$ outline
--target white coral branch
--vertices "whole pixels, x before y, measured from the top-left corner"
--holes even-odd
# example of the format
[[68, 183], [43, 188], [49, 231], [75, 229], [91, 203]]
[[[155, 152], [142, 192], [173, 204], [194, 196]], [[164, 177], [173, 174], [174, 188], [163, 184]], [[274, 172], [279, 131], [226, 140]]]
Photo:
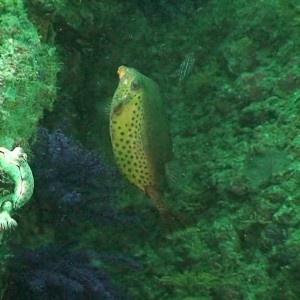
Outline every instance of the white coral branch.
[[1, 212], [0, 213], [0, 231], [3, 231], [9, 229], [15, 229], [13, 228], [17, 227], [17, 222], [12, 218], [11, 217], [8, 212], [4, 211], [3, 211]]

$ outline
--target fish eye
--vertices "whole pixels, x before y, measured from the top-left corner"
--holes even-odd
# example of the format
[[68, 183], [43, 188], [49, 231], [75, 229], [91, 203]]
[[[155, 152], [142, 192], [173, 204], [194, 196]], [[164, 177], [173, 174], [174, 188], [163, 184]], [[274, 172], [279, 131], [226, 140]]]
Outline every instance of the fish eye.
[[139, 82], [135, 79], [131, 82], [131, 90], [135, 91], [139, 90], [141, 86]]

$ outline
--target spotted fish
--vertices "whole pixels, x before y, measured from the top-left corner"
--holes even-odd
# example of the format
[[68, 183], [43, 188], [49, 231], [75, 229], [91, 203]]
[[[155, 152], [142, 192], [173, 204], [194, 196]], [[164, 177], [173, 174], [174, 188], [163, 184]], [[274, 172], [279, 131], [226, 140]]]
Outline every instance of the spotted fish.
[[120, 81], [113, 97], [110, 109], [110, 133], [113, 151], [118, 165], [121, 171], [127, 178], [133, 184], [150, 198], [162, 215], [170, 214], [163, 198], [162, 190], [166, 182], [166, 164], [171, 160], [172, 154], [172, 146], [167, 119], [158, 86], [154, 81], [137, 71], [136, 69], [120, 66], [118, 72]]

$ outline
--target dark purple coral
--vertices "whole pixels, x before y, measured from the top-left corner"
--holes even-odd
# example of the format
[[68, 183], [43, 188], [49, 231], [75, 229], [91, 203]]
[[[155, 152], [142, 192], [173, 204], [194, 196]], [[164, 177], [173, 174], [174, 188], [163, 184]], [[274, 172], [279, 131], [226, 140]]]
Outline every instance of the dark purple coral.
[[[39, 133], [36, 144], [33, 148], [34, 158], [31, 165], [35, 179], [35, 191], [32, 209], [34, 219], [42, 235], [44, 227], [46, 233], [45, 237], [49, 239], [48, 232], [57, 246], [44, 247], [36, 250], [26, 249], [16, 250], [9, 263], [8, 270], [8, 287], [3, 300], [89, 300], [106, 300], [127, 299], [124, 293], [112, 283], [109, 276], [100, 268], [93, 265], [92, 261], [97, 261], [97, 265], [124, 266], [135, 272], [140, 266], [132, 258], [120, 253], [106, 255], [87, 250], [80, 252], [75, 252], [71, 249], [87, 246], [79, 240], [88, 234], [90, 229], [105, 230], [104, 224], [131, 224], [133, 219], [119, 212], [113, 203], [116, 187], [120, 187], [121, 176], [114, 170], [109, 168], [102, 157], [85, 149], [79, 144], [65, 136], [60, 129], [52, 133], [43, 128]], [[100, 241], [96, 246], [97, 251], [107, 251], [107, 247]]]
[[35, 180], [35, 197], [40, 210], [44, 217], [43, 223], [53, 220], [57, 222], [64, 220], [72, 223], [85, 220], [96, 221], [102, 223], [119, 223], [128, 222], [129, 218], [122, 215], [114, 206], [112, 202], [115, 193], [116, 187], [120, 187], [121, 177], [117, 171], [107, 166], [105, 160], [100, 156], [90, 151], [86, 150], [83, 146], [71, 139], [65, 136], [60, 128], [52, 133], [43, 127], [39, 132], [37, 140], [33, 148], [34, 159], [32, 163], [32, 168]]
[[52, 246], [48, 246], [37, 250], [23, 249], [16, 251], [15, 255], [10, 261], [9, 267], [10, 275], [8, 288], [4, 299], [25, 300], [51, 300], [55, 299], [68, 300], [85, 300], [89, 299], [98, 300], [115, 300], [128, 299], [122, 291], [113, 284], [108, 276], [100, 269], [91, 265], [91, 259], [87, 253], [83, 252], [74, 252]]

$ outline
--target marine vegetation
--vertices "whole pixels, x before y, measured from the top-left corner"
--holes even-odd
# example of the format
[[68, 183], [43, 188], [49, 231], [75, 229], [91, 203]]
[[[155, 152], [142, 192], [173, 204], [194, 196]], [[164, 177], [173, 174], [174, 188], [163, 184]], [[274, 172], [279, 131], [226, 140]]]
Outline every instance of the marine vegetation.
[[[35, 160], [36, 192], [29, 203], [12, 217], [20, 223], [16, 231], [6, 231], [4, 240], [11, 250], [1, 252], [0, 295], [8, 278], [1, 262], [13, 255], [16, 244], [40, 251], [40, 247], [52, 243], [70, 254], [82, 251], [89, 254], [91, 267], [96, 266], [134, 299], [185, 300], [283, 300], [298, 300], [300, 293], [299, 277], [300, 271], [299, 247], [300, 243], [300, 89], [300, 9], [299, 0], [266, 0], [262, 1], [228, 0], [158, 0], [148, 1], [100, 0], [26, 0], [26, 12], [20, 0], [0, 1], [1, 39], [0, 78], [0, 145], [10, 150], [18, 146], [23, 147], [31, 162]], [[131, 184], [111, 169], [116, 166], [115, 157], [119, 155], [121, 171], [134, 183], [133, 174], [121, 160], [129, 151], [125, 142], [123, 153], [115, 155], [117, 141], [110, 142], [109, 121], [100, 108], [111, 99], [118, 84], [116, 69], [123, 65], [139, 70], [157, 83], [166, 105], [173, 145], [173, 163], [179, 167], [171, 189], [163, 190], [164, 198], [170, 207], [193, 221], [189, 226], [166, 235], [161, 234], [161, 225], [155, 206], [145, 200], [145, 195], [135, 189], [139, 183]], [[84, 171], [83, 155], [74, 155], [75, 149], [65, 156], [65, 139], [70, 140], [62, 131], [43, 131], [45, 146], [34, 145], [32, 137], [42, 114], [45, 128], [59, 128], [63, 118], [70, 120], [69, 136], [105, 159], [104, 172], [98, 175]], [[133, 272], [126, 267], [127, 256], [142, 263], [142, 267]], [[57, 82], [57, 52], [63, 65]], [[45, 113], [55, 100], [53, 112]], [[58, 284], [57, 298], [61, 298], [61, 290]], [[137, 160], [129, 158], [128, 164]], [[131, 216], [140, 218], [133, 222]], [[70, 279], [62, 270], [60, 274]]]
[[175, 21], [178, 16], [188, 16], [188, 17], [192, 16], [197, 8], [198, 2], [205, 2], [203, 1], [188, 0], [184, 1], [168, 0], [159, 0], [149, 1], [143, 0], [141, 1], [132, 1], [150, 21], [163, 22], [167, 21], [172, 22], [170, 21]]
[[30, 20], [28, 16], [22, 0], [6, 1], [0, 0], [0, 51], [1, 55], [0, 60], [0, 140], [0, 146], [10, 149], [20, 145], [28, 152], [28, 140], [36, 131], [38, 122], [42, 117], [45, 110], [49, 110], [53, 107], [53, 103], [56, 98], [57, 86], [56, 88], [57, 74], [60, 69], [59, 61], [56, 49], [53, 45], [42, 43], [39, 36], [37, 29]]
[[[114, 285], [102, 267], [106, 266], [112, 270], [121, 266], [129, 272], [139, 270], [140, 264], [128, 256], [121, 250], [116, 248], [108, 252], [104, 244], [98, 245], [97, 253], [86, 249], [85, 245], [81, 242], [82, 226], [87, 230], [94, 228], [96, 232], [105, 230], [106, 226], [115, 224], [126, 226], [137, 220], [120, 212], [113, 203], [113, 199], [117, 185], [113, 183], [120, 177], [117, 171], [109, 167], [102, 157], [85, 149], [82, 145], [67, 137], [58, 129], [52, 133], [44, 128], [40, 128], [34, 148], [32, 166], [35, 177], [36, 188], [32, 205], [35, 209], [26, 214], [26, 218], [31, 221], [24, 224], [20, 231], [19, 241], [14, 240], [7, 271], [8, 279], [4, 299], [98, 299], [127, 299], [127, 293]], [[32, 224], [36, 224], [35, 231], [40, 238], [56, 244], [49, 246], [42, 246], [34, 249], [21, 247], [25, 236], [31, 231]], [[73, 249], [82, 248], [80, 252]]]
[[26, 248], [19, 248], [14, 254], [9, 263], [9, 276], [7, 290], [4, 299], [25, 300], [45, 300], [62, 299], [83, 300], [87, 299], [104, 300], [123, 300], [127, 299], [124, 292], [114, 285], [108, 275], [103, 272], [99, 266], [92, 262], [93, 257], [85, 252], [76, 252], [65, 249], [58, 248], [52, 245], [33, 250]]
[[116, 188], [121, 185], [117, 183], [120, 175], [117, 171], [109, 167], [103, 157], [86, 149], [80, 144], [69, 138], [63, 134], [62, 130], [58, 129], [52, 133], [45, 128], [41, 128], [37, 137], [33, 153], [35, 158], [32, 164], [32, 168], [35, 175], [36, 187], [35, 194], [36, 204], [40, 209], [41, 213], [39, 217], [43, 219], [44, 227], [49, 221], [53, 226], [53, 220], [57, 226], [66, 225], [73, 226], [85, 221], [94, 222], [101, 224], [110, 223], [108, 224], [125, 222], [130, 221], [118, 211], [112, 202]]

